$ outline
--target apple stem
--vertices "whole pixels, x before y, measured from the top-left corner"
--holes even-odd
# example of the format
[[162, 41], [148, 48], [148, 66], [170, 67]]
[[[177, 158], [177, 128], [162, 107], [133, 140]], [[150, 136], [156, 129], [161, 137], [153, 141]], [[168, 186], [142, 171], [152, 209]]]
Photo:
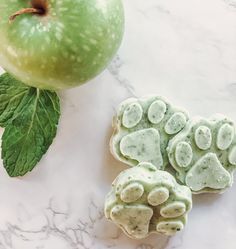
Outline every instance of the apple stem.
[[44, 12], [44, 10], [43, 9], [29, 8], [25, 8], [23, 9], [22, 9], [14, 13], [14, 14], [9, 17], [9, 21], [11, 22], [15, 20], [16, 17], [20, 15], [29, 13], [38, 14], [43, 14]]

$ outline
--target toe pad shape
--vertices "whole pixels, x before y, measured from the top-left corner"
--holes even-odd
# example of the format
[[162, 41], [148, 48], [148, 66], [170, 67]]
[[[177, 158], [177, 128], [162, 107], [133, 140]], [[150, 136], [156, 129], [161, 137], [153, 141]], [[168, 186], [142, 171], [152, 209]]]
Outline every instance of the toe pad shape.
[[131, 183], [123, 189], [120, 196], [121, 200], [127, 203], [133, 202], [137, 200], [142, 196], [144, 192], [144, 188], [141, 184], [137, 183]]
[[178, 217], [182, 215], [186, 212], [186, 207], [184, 203], [179, 201], [174, 201], [176, 202], [172, 202], [166, 205], [161, 208], [160, 212], [163, 217], [170, 218]]
[[169, 190], [167, 188], [163, 187], [157, 187], [153, 189], [149, 194], [147, 198], [148, 199], [148, 203], [153, 206], [157, 206], [165, 202], [169, 197]]
[[140, 104], [138, 103], [134, 103], [130, 105], [125, 109], [123, 116], [122, 123], [126, 128], [131, 128], [135, 126], [139, 123], [142, 118], [143, 110]]
[[184, 226], [184, 224], [180, 221], [176, 220], [178, 221], [162, 221], [158, 223], [156, 228], [158, 232], [162, 233], [166, 235], [173, 235], [178, 231], [179, 231], [183, 230]]
[[151, 123], [156, 124], [160, 123], [163, 119], [166, 111], [166, 105], [163, 101], [159, 100], [155, 101], [150, 105], [148, 112], [148, 118]]

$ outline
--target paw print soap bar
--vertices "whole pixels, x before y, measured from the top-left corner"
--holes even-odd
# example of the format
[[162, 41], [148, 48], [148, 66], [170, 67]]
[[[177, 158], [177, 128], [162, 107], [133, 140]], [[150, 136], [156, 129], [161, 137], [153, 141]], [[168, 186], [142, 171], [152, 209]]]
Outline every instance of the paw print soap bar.
[[167, 172], [159, 170], [156, 167], [149, 163], [140, 163], [138, 166], [130, 168], [122, 172], [115, 180], [112, 185], [112, 189], [106, 198], [105, 205], [105, 216], [111, 220], [125, 232], [130, 238], [141, 239], [146, 237], [151, 233], [159, 233], [168, 235], [172, 235], [183, 229], [186, 223], [188, 211], [192, 208], [191, 190], [188, 187], [179, 185], [174, 178], [174, 177]]
[[156, 166], [159, 169], [164, 169], [168, 163], [168, 159], [166, 151], [166, 148], [170, 139], [184, 128], [188, 119], [188, 116], [186, 112], [173, 106], [161, 97], [153, 96], [138, 99], [134, 98], [129, 99], [120, 104], [116, 115], [113, 120], [114, 132], [110, 144], [111, 151], [115, 158], [131, 166], [135, 166], [141, 162], [149, 162]]
[[215, 117], [208, 120], [203, 118], [198, 118], [188, 123], [185, 129], [171, 140], [167, 149], [169, 158], [171, 164], [177, 172], [176, 176], [182, 183], [187, 185], [194, 193], [211, 192], [222, 192], [227, 188], [233, 184], [233, 172], [236, 167], [236, 146], [235, 127], [232, 121], [222, 116]]

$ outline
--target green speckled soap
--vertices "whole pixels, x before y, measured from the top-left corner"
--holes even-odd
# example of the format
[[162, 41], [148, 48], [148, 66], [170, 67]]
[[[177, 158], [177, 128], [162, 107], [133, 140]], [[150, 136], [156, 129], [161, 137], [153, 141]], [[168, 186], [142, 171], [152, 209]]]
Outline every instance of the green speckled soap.
[[123, 171], [115, 180], [112, 185], [112, 189], [106, 198], [105, 205], [105, 216], [112, 221], [118, 226], [131, 238], [140, 239], [147, 237], [151, 233], [159, 233], [168, 235], [172, 235], [183, 229], [186, 223], [188, 211], [192, 208], [191, 190], [188, 187], [179, 185], [174, 178], [174, 177], [167, 172], [158, 170], [156, 167], [149, 163], [141, 163], [137, 166]]
[[113, 120], [114, 132], [110, 142], [110, 149], [115, 158], [131, 166], [135, 166], [141, 162], [149, 162], [156, 166], [159, 169], [164, 169], [168, 164], [168, 159], [166, 150], [169, 140], [184, 128], [188, 120], [188, 114], [183, 110], [170, 104], [170, 103], [163, 98], [158, 96], [148, 96], [141, 98], [131, 98], [121, 103]]

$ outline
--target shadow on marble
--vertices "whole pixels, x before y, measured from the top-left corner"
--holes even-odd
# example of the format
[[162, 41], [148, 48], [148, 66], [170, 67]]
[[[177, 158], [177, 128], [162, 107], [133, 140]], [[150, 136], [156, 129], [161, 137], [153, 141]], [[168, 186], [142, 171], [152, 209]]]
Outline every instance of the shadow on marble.
[[110, 128], [107, 132], [105, 142], [105, 146], [109, 149], [105, 150], [104, 157], [104, 161], [103, 166], [104, 164], [103, 172], [104, 170], [104, 175], [105, 179], [107, 179], [110, 184], [111, 184], [113, 180], [117, 177], [120, 172], [128, 168], [130, 166], [126, 166], [124, 163], [120, 162], [114, 158], [110, 152], [109, 147], [110, 139], [112, 135], [113, 130], [111, 126]]
[[144, 240], [140, 240], [139, 245], [134, 249], [166, 249], [168, 245], [171, 239], [172, 238], [164, 235], [153, 234], [148, 237], [148, 238]]
[[193, 195], [193, 206], [195, 207], [199, 206], [201, 207], [205, 206], [205, 207], [213, 205], [220, 205], [224, 203], [229, 203], [232, 195], [235, 193], [236, 187], [236, 174], [234, 177], [234, 184], [224, 192], [220, 194], [218, 193], [208, 193], [196, 195]]
[[203, 206], [207, 206], [211, 205], [215, 202], [219, 200], [222, 196], [221, 194], [210, 194], [204, 193], [206, 194], [193, 195], [193, 200], [194, 206], [196, 205]]

